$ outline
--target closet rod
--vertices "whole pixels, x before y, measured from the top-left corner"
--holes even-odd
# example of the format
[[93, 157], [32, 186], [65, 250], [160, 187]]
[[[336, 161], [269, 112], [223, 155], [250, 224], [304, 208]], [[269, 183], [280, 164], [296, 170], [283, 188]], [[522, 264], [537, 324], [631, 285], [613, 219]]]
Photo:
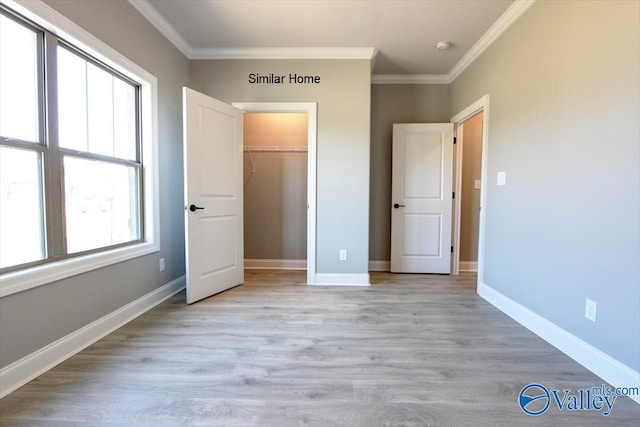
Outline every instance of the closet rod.
[[303, 146], [247, 146], [243, 148], [243, 152], [259, 153], [257, 152], [307, 152], [309, 147]]

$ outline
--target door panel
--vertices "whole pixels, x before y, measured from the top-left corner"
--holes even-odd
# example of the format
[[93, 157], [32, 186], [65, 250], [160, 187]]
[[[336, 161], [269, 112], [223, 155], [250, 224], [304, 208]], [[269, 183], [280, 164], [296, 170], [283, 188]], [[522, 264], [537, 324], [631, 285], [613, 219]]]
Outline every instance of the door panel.
[[403, 187], [402, 198], [423, 199], [442, 199], [442, 142], [439, 134], [409, 133], [405, 135], [404, 177], [402, 177]]
[[[221, 216], [219, 217], [212, 217], [198, 218], [200, 230], [202, 246], [200, 252], [201, 264], [202, 268], [201, 275], [207, 275], [218, 272], [224, 269], [234, 268], [235, 264], [237, 249], [235, 246], [234, 234], [236, 218], [233, 216]], [[219, 241], [232, 242], [232, 245], [221, 245]]]
[[[439, 243], [441, 239], [440, 235], [441, 231], [441, 215], [423, 214], [407, 214], [402, 216], [404, 237], [403, 235], [404, 244], [402, 253], [407, 256], [440, 256], [440, 247]], [[430, 238], [414, 238], [417, 236], [433, 236]]]
[[453, 124], [395, 124], [393, 132], [392, 211], [391, 272], [410, 273], [450, 273], [453, 152]]
[[[233, 141], [234, 131], [234, 123], [233, 116], [221, 115], [219, 111], [213, 107], [201, 104], [197, 105], [198, 123], [198, 133], [196, 158], [199, 164], [200, 175], [199, 186], [199, 191], [202, 196], [213, 197], [234, 197], [236, 191], [235, 180], [236, 171], [234, 157], [234, 145], [230, 143], [224, 144], [211, 142], [218, 141]], [[218, 164], [224, 167], [211, 167]], [[216, 139], [211, 139], [214, 134]]]
[[[184, 138], [185, 216], [187, 287], [187, 302], [192, 303], [242, 283], [244, 279], [243, 240], [242, 133], [242, 112], [236, 108], [187, 88], [183, 89]], [[192, 205], [198, 209], [191, 210]]]

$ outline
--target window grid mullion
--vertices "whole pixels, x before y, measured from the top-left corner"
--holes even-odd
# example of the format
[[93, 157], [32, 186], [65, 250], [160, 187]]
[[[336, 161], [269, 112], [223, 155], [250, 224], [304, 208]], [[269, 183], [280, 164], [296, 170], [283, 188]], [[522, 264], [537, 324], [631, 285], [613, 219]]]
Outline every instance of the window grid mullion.
[[38, 64], [37, 68], [38, 78], [38, 98], [39, 120], [39, 146], [41, 149], [39, 160], [40, 203], [40, 207], [42, 214], [41, 232], [44, 238], [43, 245], [44, 255], [43, 260], [48, 260], [54, 250], [52, 246], [52, 239], [49, 233], [51, 226], [49, 222], [49, 210], [47, 207], [48, 195], [47, 188], [47, 170], [46, 163], [48, 158], [47, 153], [47, 112], [46, 101], [47, 97], [46, 92], [46, 54], [47, 50], [45, 45], [46, 41], [45, 32], [38, 29], [37, 58]]
[[98, 161], [102, 162], [128, 166], [135, 167], [142, 167], [141, 163], [136, 161], [117, 158], [99, 154], [86, 152], [84, 151], [79, 151], [71, 149], [60, 148], [61, 156], [66, 156], [75, 157]]
[[45, 147], [44, 158], [45, 170], [46, 206], [46, 212], [48, 259], [52, 260], [62, 258], [66, 253], [65, 230], [64, 182], [62, 157], [60, 153], [58, 134], [58, 123], [57, 106], [58, 102], [57, 83], [57, 37], [45, 31], [44, 43], [45, 79], [44, 103], [45, 107]]

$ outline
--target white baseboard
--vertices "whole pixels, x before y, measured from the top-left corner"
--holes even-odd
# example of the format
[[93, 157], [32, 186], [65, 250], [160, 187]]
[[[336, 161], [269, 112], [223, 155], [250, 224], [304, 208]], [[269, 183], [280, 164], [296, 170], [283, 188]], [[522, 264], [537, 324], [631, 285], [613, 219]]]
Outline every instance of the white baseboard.
[[300, 260], [296, 259], [289, 260], [285, 259], [245, 259], [244, 264], [245, 268], [250, 269], [276, 269], [299, 270], [306, 270], [307, 266], [307, 260], [305, 259]]
[[335, 273], [316, 273], [316, 281], [313, 285], [326, 286], [370, 286], [370, 281], [369, 274], [361, 274], [347, 273], [343, 274]]
[[185, 275], [174, 280], [107, 315], [40, 349], [5, 367], [0, 370], [0, 399], [92, 344], [164, 301], [181, 290], [185, 287]]
[[[519, 323], [561, 351], [581, 365], [615, 387], [637, 387], [640, 383], [640, 373], [622, 363], [527, 308], [512, 300], [484, 283], [479, 283], [478, 288], [478, 294], [487, 301]], [[628, 396], [636, 402], [640, 404], [640, 396]]]
[[388, 260], [376, 260], [372, 261], [369, 261], [369, 271], [385, 272], [389, 272], [390, 270], [390, 261]]
[[477, 272], [478, 270], [478, 262], [476, 261], [460, 261], [459, 264], [459, 271], [472, 272]]

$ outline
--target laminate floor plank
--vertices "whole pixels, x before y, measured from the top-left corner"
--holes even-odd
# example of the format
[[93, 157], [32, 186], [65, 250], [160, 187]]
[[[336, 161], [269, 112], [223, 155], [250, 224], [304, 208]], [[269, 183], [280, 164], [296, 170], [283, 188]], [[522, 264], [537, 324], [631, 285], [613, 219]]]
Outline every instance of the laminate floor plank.
[[38, 378], [31, 383], [28, 393], [21, 390], [14, 392], [11, 397], [17, 399], [26, 399], [35, 396], [46, 397], [48, 393], [74, 395], [81, 393], [102, 396], [108, 400], [111, 391], [105, 391], [104, 386], [107, 382], [116, 385], [119, 393], [164, 396], [183, 396], [187, 389], [189, 397], [223, 399], [242, 399], [255, 400], [257, 396], [264, 396], [271, 400], [294, 402], [306, 400], [321, 401], [335, 400], [342, 402], [354, 400], [354, 388], [352, 379], [338, 381], [334, 379], [316, 378], [288, 379], [244, 377], [225, 375], [187, 375], [183, 376], [156, 374], [152, 375], [136, 372], [111, 375], [93, 373], [89, 378], [83, 374], [75, 374], [55, 372]]
[[0, 400], [0, 425], [8, 427], [80, 427], [249, 426], [272, 427], [301, 426], [350, 426], [361, 427], [404, 426], [639, 426], [640, 406], [625, 397], [618, 397], [608, 418], [596, 411], [561, 411], [553, 407], [537, 418], [526, 415], [517, 404], [520, 391], [528, 383], [541, 383], [551, 389], [576, 391], [602, 385], [603, 381], [477, 296], [474, 274], [456, 276], [371, 273], [372, 287], [306, 287], [304, 271], [247, 270], [244, 285], [189, 306], [181, 292], [14, 392]]

